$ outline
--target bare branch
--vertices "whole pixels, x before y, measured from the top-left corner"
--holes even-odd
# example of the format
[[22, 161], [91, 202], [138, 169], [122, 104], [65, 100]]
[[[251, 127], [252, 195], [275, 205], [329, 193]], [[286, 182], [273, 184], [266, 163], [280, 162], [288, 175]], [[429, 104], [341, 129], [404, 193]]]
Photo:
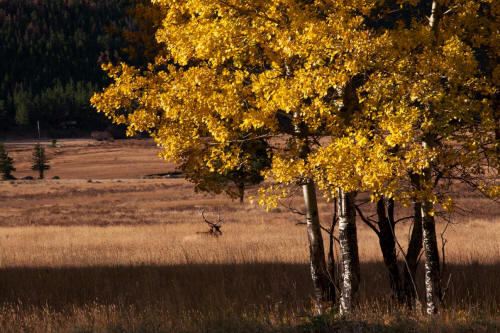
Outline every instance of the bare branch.
[[[441, 243], [442, 264], [441, 269], [441, 280], [444, 275], [446, 271], [446, 258], [445, 247], [448, 242], [449, 241], [445, 238], [445, 234], [448, 228], [451, 223], [451, 214], [450, 214], [445, 218], [444, 219], [446, 220], [446, 224], [442, 232], [440, 233]], [[448, 280], [447, 286], [446, 286], [445, 290], [443, 290], [440, 296], [440, 302], [444, 304], [444, 298], [446, 294], [447, 289], [448, 289], [451, 277], [450, 273]]]
[[[263, 135], [262, 135], [251, 137], [244, 138], [231, 140], [225, 141], [227, 142], [223, 144], [230, 143], [242, 143], [251, 141], [256, 140], [263, 139], [267, 139], [275, 137], [275, 135], [271, 134], [265, 134]], [[207, 141], [204, 143], [210, 146], [216, 146], [221, 145], [221, 143], [216, 141]]]
[[358, 213], [358, 214], [364, 223], [369, 227], [378, 235], [381, 233], [379, 231], [370, 220], [364, 216], [361, 210], [358, 206], [359, 205], [355, 205], [355, 208]]
[[288, 206], [284, 204], [281, 202], [279, 202], [280, 206], [282, 206], [287, 209], [294, 214], [300, 215], [302, 216], [306, 216], [306, 213], [299, 210], [291, 206], [291, 201]]
[[412, 219], [416, 216], [408, 216], [406, 217], [405, 217], [398, 219], [395, 221], [394, 220], [394, 224], [398, 224], [397, 223], [408, 219]]
[[[409, 265], [409, 264], [406, 258], [406, 254], [401, 245], [395, 233], [395, 231], [393, 225], [389, 223], [393, 237], [396, 243], [401, 254], [407, 270], [409, 272], [411, 271]], [[417, 305], [420, 304], [419, 296], [417, 288], [416, 283], [414, 280], [414, 277], [410, 274], [409, 274], [412, 284], [414, 291], [416, 297]], [[418, 263], [420, 259], [420, 255], [419, 258], [417, 259], [417, 263]], [[421, 256], [423, 252], [420, 253]]]
[[444, 303], [444, 300], [446, 296], [447, 292], [449, 288], [452, 276], [451, 272], [448, 277], [448, 280], [446, 284], [446, 287], [443, 289], [441, 297], [441, 303]]
[[[328, 234], [339, 244], [340, 244], [340, 240], [331, 233], [330, 234], [330, 229], [325, 227], [324, 226], [320, 224], [320, 226], [321, 230], [322, 230]], [[307, 225], [307, 223], [305, 222], [297, 222], [296, 225]]]
[[371, 202], [371, 200], [366, 200], [364, 201], [363, 201], [359, 203], [357, 203], [357, 206], [361, 207], [361, 206]]
[[446, 15], [450, 13], [459, 6], [456, 5], [450, 8], [444, 12], [443, 11], [442, 15]]

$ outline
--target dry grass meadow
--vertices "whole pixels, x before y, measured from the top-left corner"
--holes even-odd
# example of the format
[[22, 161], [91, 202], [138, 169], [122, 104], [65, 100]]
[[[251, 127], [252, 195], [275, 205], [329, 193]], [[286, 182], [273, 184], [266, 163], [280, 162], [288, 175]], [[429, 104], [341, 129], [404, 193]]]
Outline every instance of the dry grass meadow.
[[[394, 308], [387, 296], [388, 284], [375, 233], [359, 224], [360, 255], [362, 262], [362, 282], [359, 293], [357, 313], [351, 318], [339, 318], [335, 315], [313, 319], [306, 233], [304, 225], [296, 225], [296, 217], [282, 207], [269, 212], [247, 202], [242, 205], [223, 196], [194, 193], [191, 185], [182, 179], [140, 179], [143, 175], [172, 172], [176, 167], [157, 159], [158, 149], [149, 140], [133, 140], [99, 143], [86, 140], [61, 140], [55, 149], [46, 144], [52, 167], [46, 177], [60, 176], [58, 180], [12, 181], [0, 182], [0, 332], [314, 332], [321, 331], [344, 332], [500, 332], [500, 206], [471, 193], [460, 192], [460, 205], [471, 211], [457, 216], [446, 232], [447, 276], [451, 276], [444, 307], [439, 315], [430, 319], [418, 313]], [[35, 175], [30, 169], [31, 142], [11, 143], [5, 145], [16, 162], [15, 176]], [[198, 233], [208, 230], [197, 211], [201, 207], [212, 213], [219, 211], [225, 221], [222, 237], [214, 238]], [[331, 217], [332, 205], [321, 201], [320, 214], [325, 224]], [[399, 241], [405, 246], [407, 225], [399, 225]], [[295, 201], [300, 209], [300, 197]], [[445, 224], [439, 223], [438, 232]], [[422, 282], [422, 271], [417, 278]]]

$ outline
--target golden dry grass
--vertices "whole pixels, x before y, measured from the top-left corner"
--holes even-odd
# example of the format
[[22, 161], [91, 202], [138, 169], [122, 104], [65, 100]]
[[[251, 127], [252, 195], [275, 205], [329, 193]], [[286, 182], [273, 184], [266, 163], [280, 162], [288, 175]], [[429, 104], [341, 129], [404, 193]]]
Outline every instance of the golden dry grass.
[[[46, 148], [46, 152], [50, 160], [51, 169], [46, 172], [46, 178], [58, 176], [63, 179], [134, 178], [139, 178], [144, 175], [170, 172], [176, 167], [172, 164], [165, 162], [158, 158], [158, 154], [161, 150], [150, 140], [118, 140], [114, 142], [101, 142], [85, 139], [63, 139], [57, 141], [56, 147], [52, 147], [51, 141], [41, 141], [42, 146]], [[14, 174], [18, 178], [37, 175], [32, 169], [31, 153], [34, 145], [32, 141], [17, 141], [4, 143], [11, 157], [16, 161], [15, 166], [17, 170]]]
[[[363, 279], [359, 294], [358, 313], [348, 320], [330, 316], [321, 321], [311, 319], [311, 282], [309, 277], [307, 240], [304, 225], [296, 225], [296, 217], [283, 207], [267, 213], [260, 207], [247, 203], [241, 205], [225, 197], [193, 193], [192, 186], [182, 179], [148, 180], [138, 179], [141, 175], [171, 171], [175, 166], [155, 161], [157, 148], [148, 141], [115, 142], [97, 145], [84, 141], [72, 141], [60, 147], [61, 153], [52, 160], [54, 174], [67, 176], [59, 180], [0, 182], [0, 332], [159, 332], [182, 331], [238, 332], [257, 331], [407, 331], [500, 331], [500, 247], [499, 206], [470, 193], [462, 193], [460, 201], [463, 206], [475, 210], [474, 214], [458, 216], [446, 234], [447, 273], [452, 273], [445, 308], [434, 320], [403, 309], [395, 310], [387, 296], [388, 285], [375, 234], [359, 224], [359, 240]], [[208, 230], [196, 210], [202, 207], [211, 212], [219, 211], [225, 222], [222, 237], [213, 238], [197, 233]], [[19, 160], [17, 176], [28, 174], [30, 146], [10, 145], [17, 150], [12, 156]], [[319, 210], [325, 224], [331, 217], [331, 205], [322, 201]], [[405, 246], [407, 225], [398, 226], [399, 241]], [[118, 168], [113, 163], [113, 154], [117, 154]], [[75, 168], [85, 174], [79, 180]], [[89, 184], [87, 178], [100, 179]], [[300, 209], [300, 198], [295, 200]]]

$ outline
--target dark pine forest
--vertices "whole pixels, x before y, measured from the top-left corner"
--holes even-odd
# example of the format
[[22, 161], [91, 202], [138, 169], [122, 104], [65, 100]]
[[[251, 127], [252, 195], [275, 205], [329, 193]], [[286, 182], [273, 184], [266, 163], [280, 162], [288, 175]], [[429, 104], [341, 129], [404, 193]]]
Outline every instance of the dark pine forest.
[[97, 114], [90, 104], [89, 100], [93, 93], [110, 83], [100, 67], [100, 63], [110, 61], [116, 62], [124, 58], [127, 43], [123, 33], [125, 29], [134, 29], [135, 22], [127, 15], [132, 5], [132, 0], [0, 0], [0, 137], [15, 135], [32, 136], [38, 120], [41, 124], [43, 136], [53, 137], [85, 135], [88, 131], [106, 128], [110, 122], [101, 114]]

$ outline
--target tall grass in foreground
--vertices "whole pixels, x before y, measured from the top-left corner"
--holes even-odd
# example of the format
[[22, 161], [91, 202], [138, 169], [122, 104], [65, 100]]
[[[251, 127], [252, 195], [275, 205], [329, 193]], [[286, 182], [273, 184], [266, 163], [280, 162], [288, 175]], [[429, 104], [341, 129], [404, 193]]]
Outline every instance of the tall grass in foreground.
[[[389, 291], [385, 268], [377, 257], [376, 241], [368, 229], [362, 228], [360, 234], [361, 256], [368, 259], [362, 262], [362, 281], [356, 315], [341, 322], [335, 315], [312, 319], [313, 310], [311, 285], [303, 227], [290, 225], [285, 222], [239, 224], [227, 225], [224, 236], [217, 239], [196, 234], [201, 225], [184, 223], [167, 225], [100, 227], [88, 226], [66, 227], [18, 227], [0, 229], [2, 267], [0, 271], [0, 332], [34, 331], [39, 332], [119, 332], [222, 331], [231, 332], [262, 331], [314, 331], [319, 328], [372, 331], [468, 331], [473, 330], [494, 332], [500, 329], [498, 277], [500, 273], [499, 250], [500, 228], [484, 221], [474, 221], [456, 229], [449, 235], [448, 268], [451, 278], [443, 312], [433, 320], [404, 309], [395, 309], [387, 295]], [[477, 234], [472, 242], [462, 242], [467, 231], [487, 228], [490, 232]]]
[[[359, 240], [362, 276], [356, 314], [351, 318], [338, 318], [336, 308], [323, 318], [313, 318], [312, 290], [308, 264], [307, 236], [304, 225], [296, 225], [295, 217], [282, 208], [268, 213], [250, 204], [238, 205], [225, 198], [193, 194], [191, 186], [182, 180], [105, 182], [63, 181], [58, 182], [0, 183], [0, 332], [281, 332], [314, 332], [318, 331], [353, 332], [471, 332], [500, 332], [500, 233], [499, 206], [465, 193], [460, 203], [468, 209], [476, 209], [474, 215], [459, 216], [445, 234], [448, 241], [446, 248], [447, 268], [445, 279], [451, 274], [444, 307], [439, 315], [430, 319], [416, 312], [395, 308], [388, 296], [389, 286], [375, 234], [359, 223]], [[196, 233], [209, 230], [196, 211], [200, 206], [212, 212], [218, 209], [225, 220], [222, 237], [214, 239]], [[331, 204], [320, 202], [320, 214], [326, 224], [331, 216]], [[404, 249], [407, 239], [407, 225], [397, 226], [399, 240]], [[417, 277], [421, 287], [422, 270]], [[444, 226], [438, 225], [438, 234]]]

